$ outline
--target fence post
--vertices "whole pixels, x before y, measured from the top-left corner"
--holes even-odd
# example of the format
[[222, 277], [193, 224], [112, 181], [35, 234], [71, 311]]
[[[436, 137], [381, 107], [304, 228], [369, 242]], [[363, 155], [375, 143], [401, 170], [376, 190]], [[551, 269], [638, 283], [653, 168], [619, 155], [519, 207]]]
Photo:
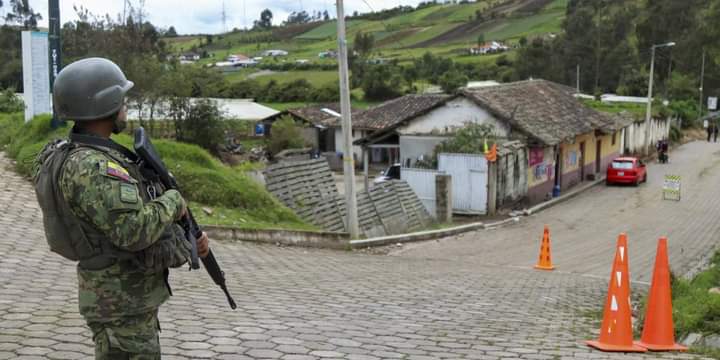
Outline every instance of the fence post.
[[439, 174], [435, 176], [436, 186], [436, 205], [437, 221], [440, 223], [452, 223], [452, 176], [444, 174]]
[[488, 215], [495, 215], [496, 211], [497, 185], [497, 174], [498, 160], [493, 162], [488, 162], [488, 193], [487, 198], [488, 204]]

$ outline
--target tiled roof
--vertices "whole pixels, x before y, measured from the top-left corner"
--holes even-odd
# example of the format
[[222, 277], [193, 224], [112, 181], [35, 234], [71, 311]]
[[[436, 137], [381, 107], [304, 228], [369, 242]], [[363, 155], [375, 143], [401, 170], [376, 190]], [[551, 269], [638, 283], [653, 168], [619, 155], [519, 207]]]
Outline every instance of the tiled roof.
[[528, 80], [490, 87], [464, 90], [463, 94], [501, 119], [509, 122], [511, 126], [547, 145], [555, 145], [565, 140], [569, 140], [578, 135], [596, 130], [607, 131], [614, 131], [619, 125], [611, 115], [599, 112], [586, 106], [574, 97], [574, 89], [563, 85], [543, 80]]
[[353, 117], [353, 125], [358, 127], [373, 130], [382, 130], [391, 128], [401, 124], [405, 121], [421, 115], [445, 103], [452, 96], [437, 94], [424, 94], [420, 95], [406, 95], [402, 97], [394, 99], [373, 107], [359, 113]]

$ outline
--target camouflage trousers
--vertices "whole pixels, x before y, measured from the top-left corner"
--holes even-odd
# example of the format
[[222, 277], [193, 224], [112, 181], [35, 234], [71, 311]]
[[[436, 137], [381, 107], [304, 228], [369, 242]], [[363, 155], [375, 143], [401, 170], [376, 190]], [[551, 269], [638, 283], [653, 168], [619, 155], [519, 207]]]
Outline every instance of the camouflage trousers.
[[153, 360], [161, 358], [159, 339], [159, 329], [158, 313], [157, 309], [147, 313], [126, 317], [108, 322], [96, 322], [88, 321], [88, 325], [93, 333], [93, 340], [95, 344], [95, 354], [96, 360]]

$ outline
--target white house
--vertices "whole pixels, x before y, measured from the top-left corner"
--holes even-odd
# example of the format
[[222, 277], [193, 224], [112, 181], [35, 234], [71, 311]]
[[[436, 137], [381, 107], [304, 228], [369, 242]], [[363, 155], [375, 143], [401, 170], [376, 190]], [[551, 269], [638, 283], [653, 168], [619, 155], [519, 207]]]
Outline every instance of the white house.
[[476, 45], [470, 49], [470, 53], [474, 55], [483, 55], [485, 54], [502, 52], [509, 50], [509, 47], [503, 44], [496, 41], [491, 41], [485, 43], [481, 45]]
[[263, 52], [262, 51], [262, 56], [267, 57], [272, 57], [287, 56], [289, 53], [287, 51], [281, 50], [267, 50]]
[[191, 62], [200, 60], [201, 56], [199, 54], [191, 52], [187, 53], [185, 53], [180, 55], [178, 58], [181, 62], [184, 61], [189, 61]]

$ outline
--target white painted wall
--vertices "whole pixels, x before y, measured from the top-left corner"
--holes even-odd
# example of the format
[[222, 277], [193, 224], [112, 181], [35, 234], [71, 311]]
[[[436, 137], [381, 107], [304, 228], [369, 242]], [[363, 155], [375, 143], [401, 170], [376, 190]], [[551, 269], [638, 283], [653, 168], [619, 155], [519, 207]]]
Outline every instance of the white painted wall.
[[[634, 123], [624, 129], [623, 128], [621, 139], [621, 152], [626, 150], [630, 153], [641, 153], [645, 151], [645, 142], [647, 131], [646, 126], [647, 128], [646, 122], [642, 122]], [[650, 151], [654, 153], [656, 141], [669, 137], [671, 119], [651, 119], [649, 132], [650, 140]]]
[[[463, 127], [468, 123], [491, 124], [495, 127], [496, 135], [500, 137], [507, 137], [510, 130], [509, 126], [499, 121], [489, 113], [471, 101], [463, 97], [461, 97], [448, 102], [443, 106], [435, 109], [428, 113], [412, 120], [409, 124], [398, 128], [398, 133], [402, 135], [433, 135], [438, 136], [447, 135]], [[401, 151], [401, 156], [405, 156]]]
[[419, 156], [423, 155], [427, 158], [433, 155], [435, 147], [443, 141], [449, 138], [448, 137], [442, 136], [430, 136], [408, 135], [400, 135], [399, 139], [401, 163], [405, 166], [407, 166], [407, 159], [410, 159], [410, 167], [414, 166]]
[[[342, 153], [344, 148], [344, 141], [342, 133], [342, 129], [338, 127], [339, 128], [335, 128], [335, 153]], [[358, 161], [362, 161], [362, 146], [353, 145], [353, 151], [355, 154], [355, 159]], [[358, 130], [354, 130], [353, 138], [353, 142], [362, 138], [365, 136], [365, 131]]]

